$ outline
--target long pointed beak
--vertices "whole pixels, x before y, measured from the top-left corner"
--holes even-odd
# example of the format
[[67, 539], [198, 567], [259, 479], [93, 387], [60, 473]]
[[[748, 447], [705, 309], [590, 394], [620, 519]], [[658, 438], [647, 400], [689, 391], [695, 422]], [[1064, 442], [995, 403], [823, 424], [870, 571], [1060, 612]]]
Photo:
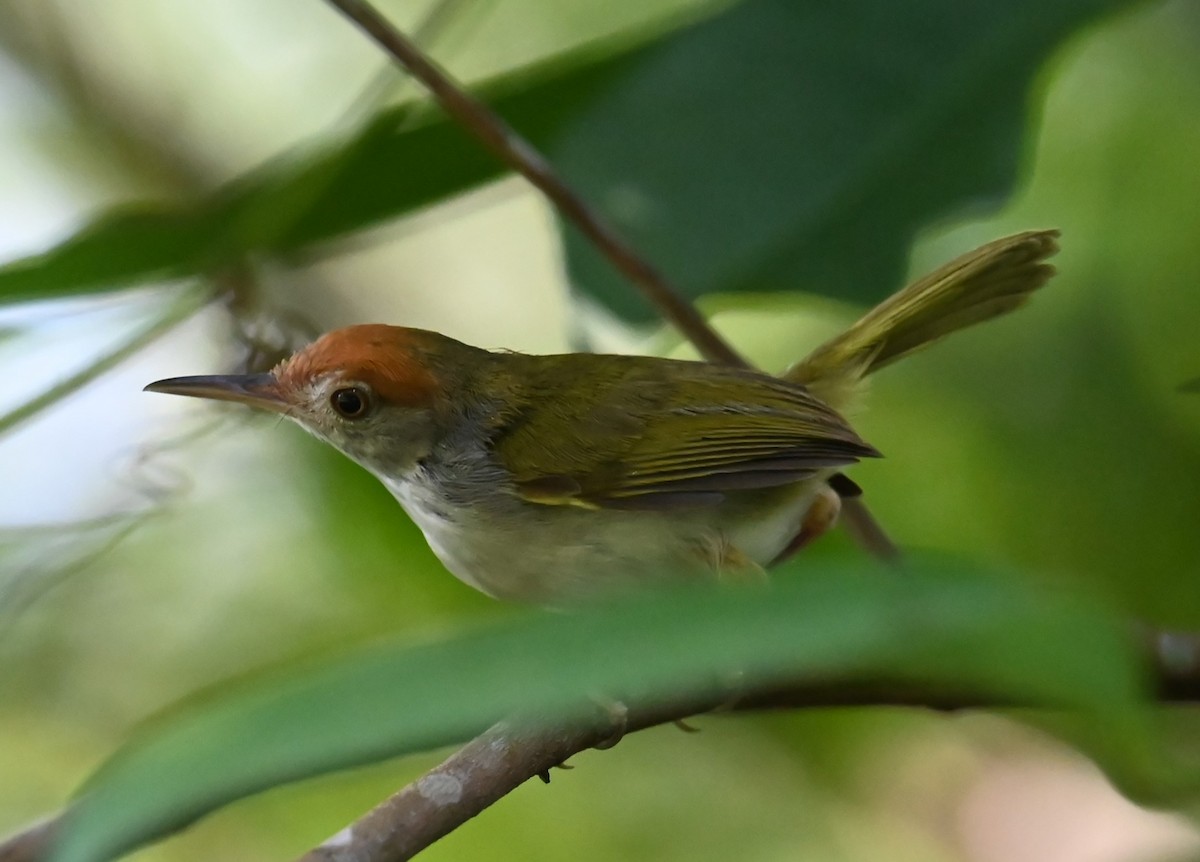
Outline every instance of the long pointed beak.
[[273, 412], [284, 413], [290, 406], [280, 393], [278, 383], [273, 374], [200, 376], [177, 377], [156, 381], [144, 387], [145, 391], [234, 402]]

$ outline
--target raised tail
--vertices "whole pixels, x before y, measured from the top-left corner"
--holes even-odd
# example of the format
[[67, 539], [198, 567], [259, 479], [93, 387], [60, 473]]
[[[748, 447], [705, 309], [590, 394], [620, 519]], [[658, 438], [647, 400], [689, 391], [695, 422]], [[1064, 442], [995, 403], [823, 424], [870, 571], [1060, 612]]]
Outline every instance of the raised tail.
[[911, 284], [881, 303], [841, 334], [822, 345], [782, 375], [787, 379], [805, 384], [816, 395], [836, 408], [849, 401], [863, 377], [953, 332], [1012, 311], [1022, 305], [1032, 293], [1046, 283], [1056, 270], [1044, 260], [1057, 252], [1058, 230], [1028, 231], [996, 240], [960, 257]]

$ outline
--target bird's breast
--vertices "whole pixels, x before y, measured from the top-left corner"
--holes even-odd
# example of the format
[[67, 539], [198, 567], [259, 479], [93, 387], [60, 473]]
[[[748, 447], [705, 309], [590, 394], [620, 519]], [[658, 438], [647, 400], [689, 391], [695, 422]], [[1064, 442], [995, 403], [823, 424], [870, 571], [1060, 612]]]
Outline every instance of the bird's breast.
[[559, 607], [671, 580], [716, 577], [729, 550], [766, 566], [794, 535], [812, 496], [805, 488], [761, 498], [743, 498], [728, 505], [684, 511], [631, 511], [534, 504], [495, 484], [480, 486], [470, 493], [429, 471], [418, 471], [399, 481], [380, 477], [426, 537], [429, 546], [451, 573], [466, 583], [497, 598]]

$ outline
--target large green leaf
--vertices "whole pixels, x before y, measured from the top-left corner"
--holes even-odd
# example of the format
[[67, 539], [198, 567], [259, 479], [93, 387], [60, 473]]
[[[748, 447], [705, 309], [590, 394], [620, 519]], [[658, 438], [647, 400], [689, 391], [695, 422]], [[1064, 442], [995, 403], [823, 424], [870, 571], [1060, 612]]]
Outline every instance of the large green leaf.
[[144, 729], [87, 784], [67, 818], [53, 862], [99, 862], [173, 831], [227, 802], [285, 781], [462, 740], [514, 711], [561, 719], [594, 708], [588, 696], [616, 692], [633, 702], [687, 695], [741, 672], [744, 684], [865, 679], [927, 682], [971, 697], [1073, 708], [1119, 737], [1147, 741], [1138, 668], [1120, 627], [1085, 601], [1023, 588], [1012, 580], [929, 563], [898, 575], [892, 571], [828, 571], [781, 578], [772, 590], [694, 590], [653, 596], [578, 614], [533, 613], [438, 643], [385, 645], [317, 667], [245, 681], [167, 715]]
[[[623, 233], [693, 297], [720, 291], [800, 289], [848, 298], [875, 300], [897, 287], [912, 237], [923, 225], [972, 205], [997, 203], [1013, 189], [1022, 150], [1032, 83], [1046, 58], [1064, 38], [1105, 13], [1134, 4], [1129, 0], [807, 0], [753, 0], [662, 42], [638, 58], [636, 67], [574, 119], [549, 155], [591, 200], [599, 204]], [[625, 317], [647, 318], [652, 311], [581, 236], [567, 232], [568, 261], [576, 285]]]

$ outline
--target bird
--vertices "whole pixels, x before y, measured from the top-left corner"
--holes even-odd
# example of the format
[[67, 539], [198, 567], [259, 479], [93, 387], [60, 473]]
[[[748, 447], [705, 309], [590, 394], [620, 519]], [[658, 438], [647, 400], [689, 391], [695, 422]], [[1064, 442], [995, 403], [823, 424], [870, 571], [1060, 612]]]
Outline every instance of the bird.
[[285, 416], [375, 474], [419, 527], [437, 558], [460, 580], [498, 599], [560, 608], [679, 581], [761, 582], [768, 567], [793, 554], [834, 525], [843, 494], [856, 489], [841, 471], [881, 453], [856, 433], [844, 416], [867, 376], [954, 331], [1002, 315], [1022, 305], [1055, 271], [1045, 260], [1057, 251], [1058, 230], [1039, 230], [998, 239], [962, 256], [893, 295], [779, 376], [742, 367], [656, 357], [583, 353], [536, 355], [479, 349], [433, 331], [382, 324], [360, 324], [330, 331], [265, 373], [177, 377], [154, 381], [146, 391], [234, 402]]

